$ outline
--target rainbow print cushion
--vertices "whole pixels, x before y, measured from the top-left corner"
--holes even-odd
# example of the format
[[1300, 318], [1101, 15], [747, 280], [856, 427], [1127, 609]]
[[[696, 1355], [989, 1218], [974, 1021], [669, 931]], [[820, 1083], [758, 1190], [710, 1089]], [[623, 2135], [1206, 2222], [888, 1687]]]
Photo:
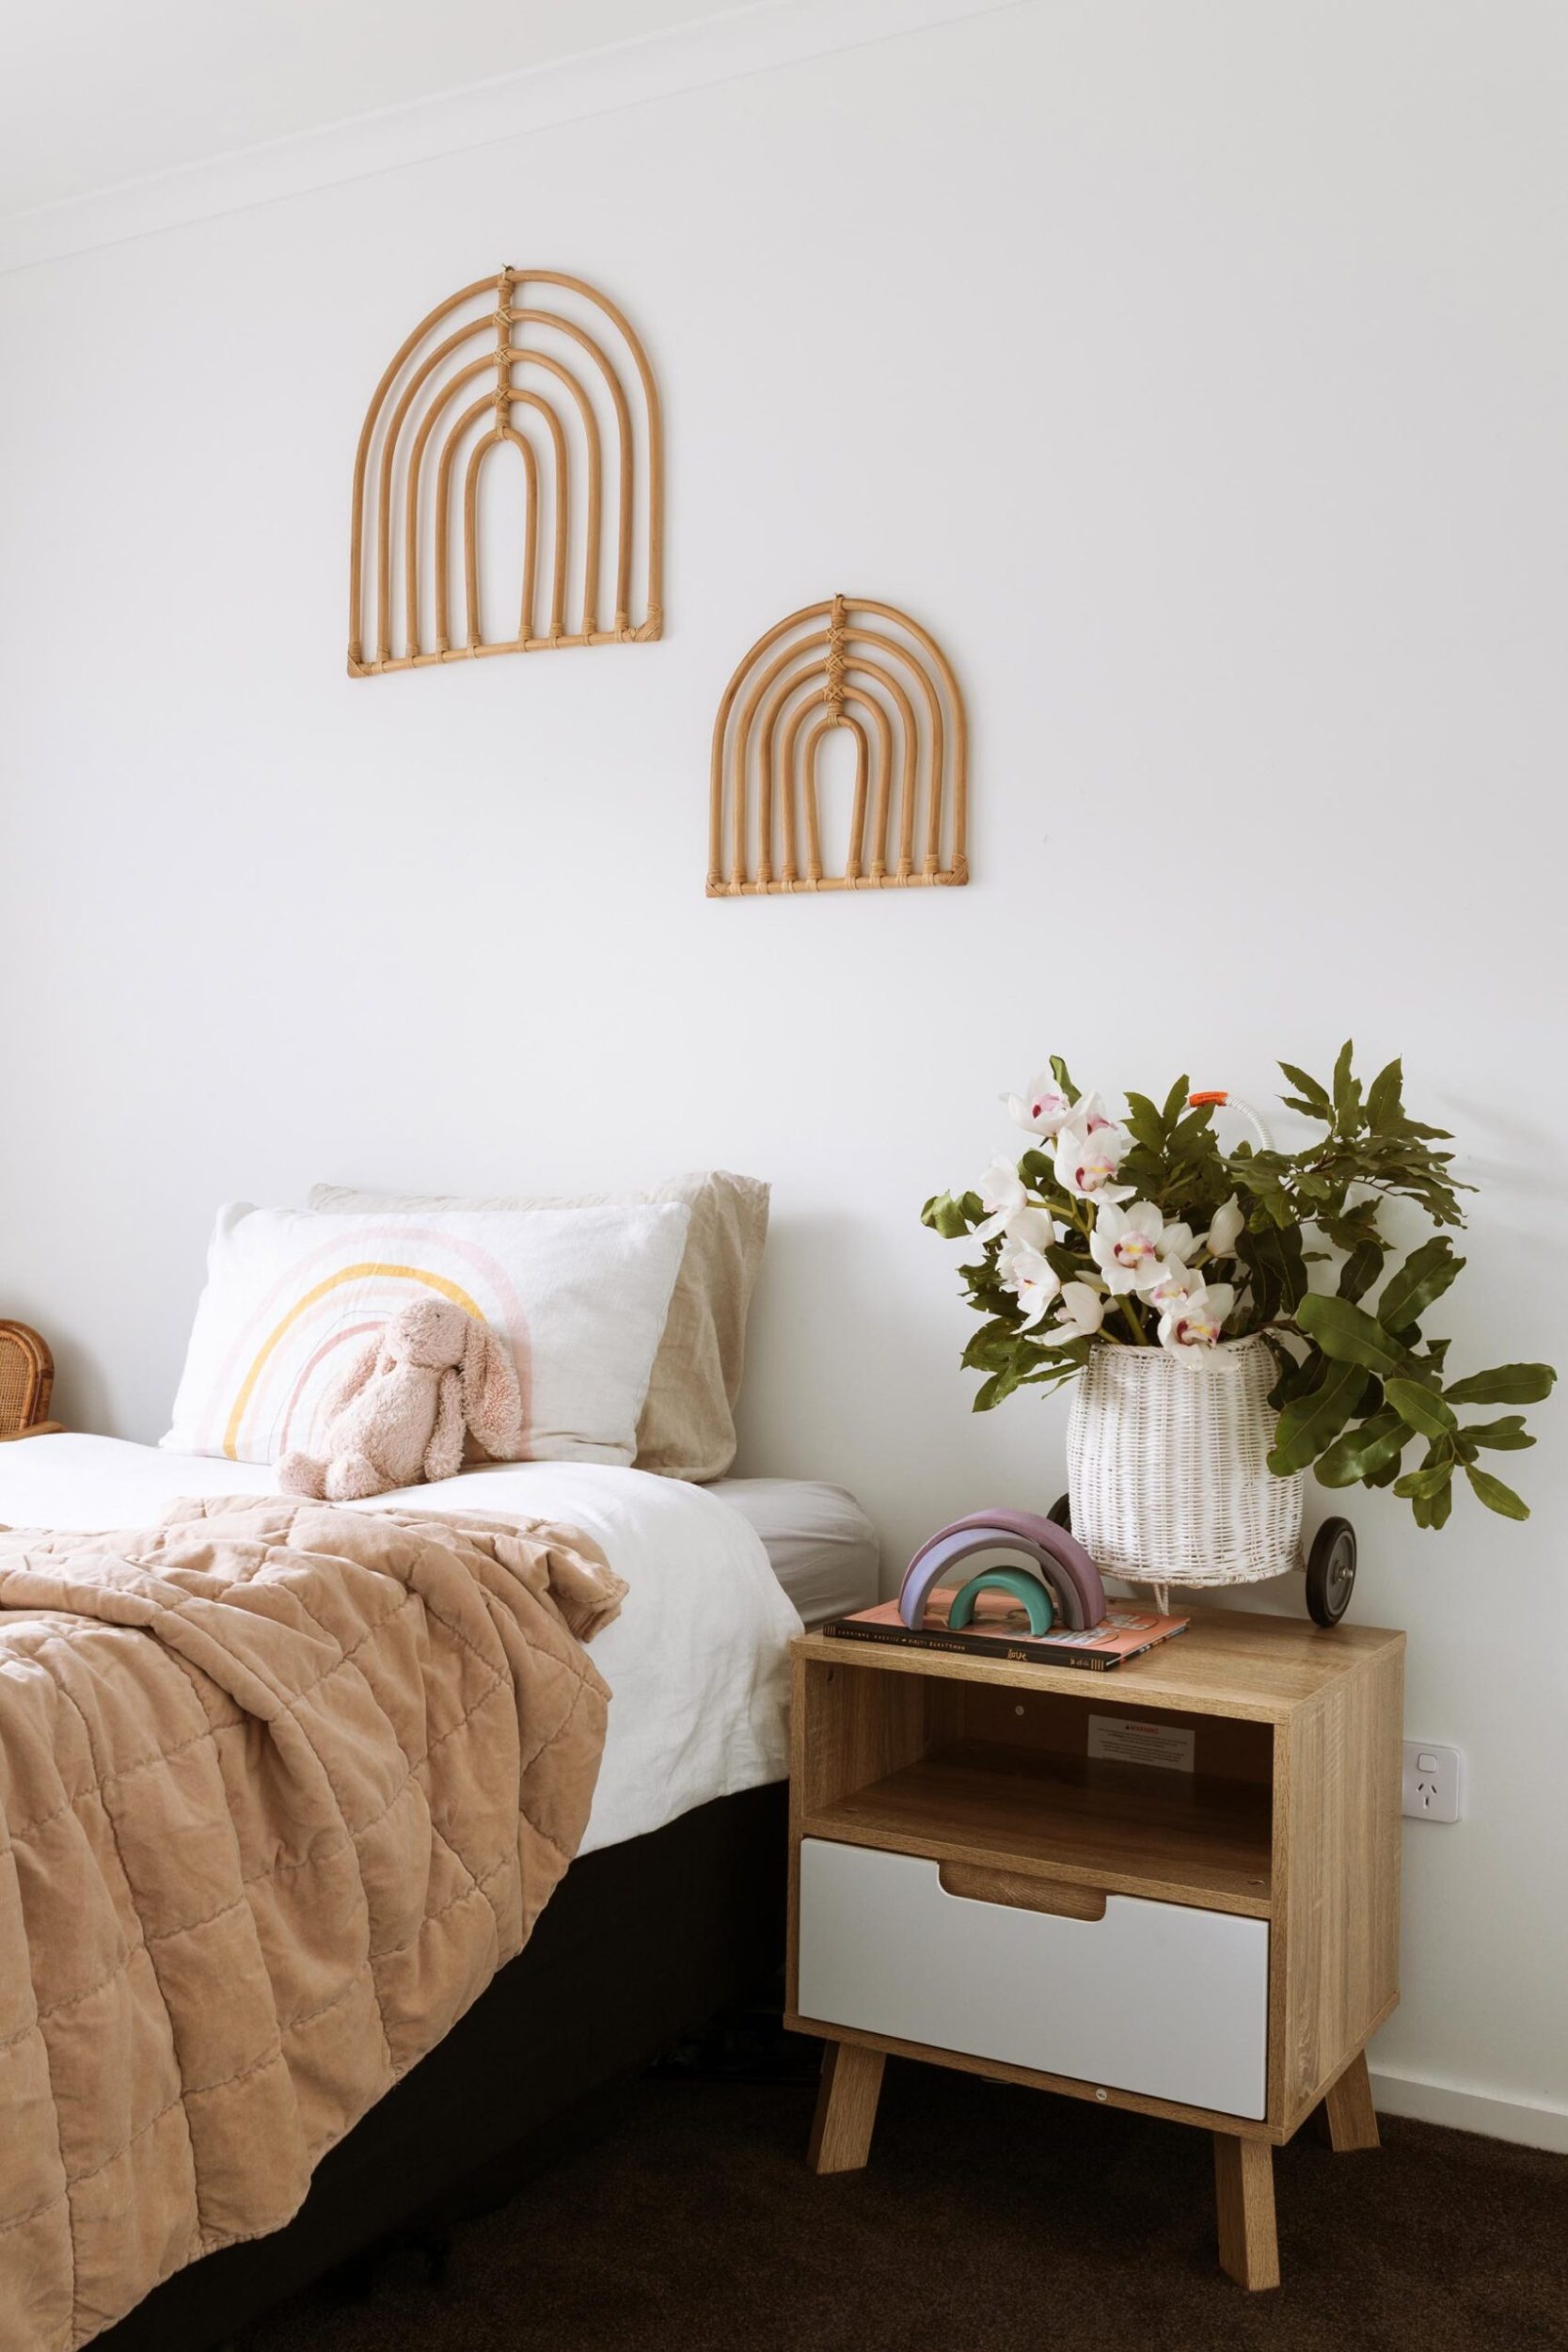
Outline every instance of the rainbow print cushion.
[[238, 1202], [220, 1210], [209, 1251], [207, 1284], [199, 1301], [165, 1448], [263, 1464], [293, 1449], [314, 1452], [316, 1418], [338, 1375], [369, 1332], [422, 1292], [447, 1296], [505, 1336], [525, 1402], [525, 1434], [519, 1458], [628, 1465], [634, 1457], [637, 1424], [686, 1240], [689, 1210], [680, 1202], [585, 1208], [368, 1215], [267, 1210]]

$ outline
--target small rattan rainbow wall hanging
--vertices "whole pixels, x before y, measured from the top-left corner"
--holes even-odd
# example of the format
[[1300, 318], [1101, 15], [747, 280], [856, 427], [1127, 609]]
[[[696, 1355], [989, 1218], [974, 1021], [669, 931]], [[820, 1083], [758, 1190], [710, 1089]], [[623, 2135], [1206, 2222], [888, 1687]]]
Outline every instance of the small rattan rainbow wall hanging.
[[[588, 283], [556, 271], [504, 269], [438, 304], [404, 342], [377, 385], [361, 431], [354, 472], [348, 669], [356, 677], [494, 654], [646, 641], [661, 635], [662, 451], [658, 395], [641, 342], [622, 310]], [[520, 538], [520, 580], [502, 593], [483, 562], [487, 529], [498, 542]], [[508, 449], [519, 455], [522, 480], [502, 485], [492, 453], [511, 470]], [[499, 501], [521, 490], [524, 512], [506, 515]], [[539, 587], [547, 577], [547, 607], [539, 611]], [[437, 342], [436, 331], [467, 311]]]
[[[709, 897], [966, 883], [966, 723], [961, 695], [950, 664], [931, 635], [899, 609], [867, 598], [839, 596], [789, 615], [757, 641], [732, 677], [718, 711], [711, 749]], [[822, 744], [835, 728], [851, 731], [856, 760], [842, 867], [831, 871], [816, 771]]]

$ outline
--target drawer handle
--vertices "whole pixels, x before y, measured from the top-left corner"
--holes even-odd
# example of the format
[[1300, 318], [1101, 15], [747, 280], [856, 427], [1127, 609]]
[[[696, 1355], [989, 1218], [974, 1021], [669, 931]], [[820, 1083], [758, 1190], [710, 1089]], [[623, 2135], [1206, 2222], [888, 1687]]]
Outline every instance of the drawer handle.
[[1100, 1921], [1106, 1915], [1106, 1895], [1101, 1890], [973, 1864], [944, 1863], [940, 1866], [940, 1883], [943, 1891], [955, 1897], [1088, 1921]]

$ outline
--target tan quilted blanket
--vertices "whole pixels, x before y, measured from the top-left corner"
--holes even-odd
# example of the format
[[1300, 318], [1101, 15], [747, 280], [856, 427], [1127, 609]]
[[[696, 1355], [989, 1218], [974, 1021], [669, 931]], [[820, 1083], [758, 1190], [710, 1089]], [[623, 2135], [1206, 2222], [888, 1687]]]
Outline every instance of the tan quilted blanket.
[[280, 2227], [301, 2203], [315, 2162], [449, 2028], [524, 1941], [583, 1835], [602, 1750], [609, 1692], [579, 1645], [618, 1612], [624, 1587], [592, 1542], [572, 1531], [471, 1518], [364, 1513], [275, 1497], [179, 1502], [156, 1531], [102, 1535], [0, 1532], [0, 2342], [7, 2352], [69, 2352], [201, 2252]]

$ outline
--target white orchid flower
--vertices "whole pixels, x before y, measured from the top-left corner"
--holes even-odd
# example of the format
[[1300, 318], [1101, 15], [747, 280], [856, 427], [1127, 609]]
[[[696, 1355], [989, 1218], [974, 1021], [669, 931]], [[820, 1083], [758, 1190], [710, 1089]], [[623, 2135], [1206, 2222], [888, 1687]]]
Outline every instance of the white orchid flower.
[[1041, 1254], [1059, 1239], [1057, 1229], [1048, 1211], [1031, 1202], [1007, 1219], [997, 1262], [997, 1272], [1003, 1281], [1010, 1280], [1014, 1263], [1023, 1253]]
[[1015, 1251], [1006, 1279], [1022, 1310], [1020, 1327], [1029, 1330], [1039, 1323], [1062, 1287], [1059, 1278], [1044, 1257], [1031, 1248], [1023, 1247]]
[[1004, 1098], [1010, 1117], [1018, 1125], [1037, 1136], [1053, 1139], [1072, 1112], [1073, 1106], [1052, 1074], [1048, 1072], [1035, 1078], [1027, 1095], [1008, 1094]]
[[1195, 1291], [1204, 1288], [1202, 1273], [1191, 1271], [1179, 1254], [1174, 1254], [1162, 1262], [1158, 1274], [1146, 1294], [1148, 1302], [1163, 1314], [1184, 1300]]
[[1176, 1355], [1189, 1354], [1189, 1361], [1197, 1359], [1188, 1352], [1212, 1347], [1218, 1343], [1223, 1327], [1235, 1303], [1235, 1291], [1229, 1283], [1205, 1285], [1199, 1282], [1181, 1298], [1172, 1300], [1162, 1316], [1158, 1334], [1161, 1345]]
[[1086, 1282], [1073, 1280], [1061, 1285], [1058, 1312], [1054, 1319], [1055, 1326], [1071, 1338], [1090, 1337], [1099, 1330], [1103, 1321], [1104, 1308], [1101, 1298]]
[[1185, 1224], [1166, 1227], [1157, 1205], [1135, 1200], [1126, 1209], [1102, 1197], [1088, 1245], [1112, 1295], [1148, 1292], [1159, 1279], [1167, 1254], [1180, 1259], [1192, 1246], [1192, 1233]]
[[1098, 1198], [1114, 1202], [1130, 1199], [1135, 1188], [1111, 1182], [1133, 1141], [1128, 1132], [1093, 1109], [1099, 1099], [1092, 1097], [1080, 1104], [1057, 1135], [1053, 1168], [1056, 1180], [1073, 1198]]
[[1207, 1248], [1212, 1257], [1227, 1257], [1236, 1255], [1236, 1244], [1245, 1225], [1245, 1214], [1240, 1207], [1236, 1194], [1232, 1195], [1213, 1215], [1207, 1235]]
[[1015, 1164], [999, 1157], [992, 1162], [980, 1181], [978, 1188], [983, 1207], [987, 1213], [986, 1220], [974, 1230], [974, 1238], [983, 1244], [996, 1237], [1029, 1205], [1026, 1187]]

